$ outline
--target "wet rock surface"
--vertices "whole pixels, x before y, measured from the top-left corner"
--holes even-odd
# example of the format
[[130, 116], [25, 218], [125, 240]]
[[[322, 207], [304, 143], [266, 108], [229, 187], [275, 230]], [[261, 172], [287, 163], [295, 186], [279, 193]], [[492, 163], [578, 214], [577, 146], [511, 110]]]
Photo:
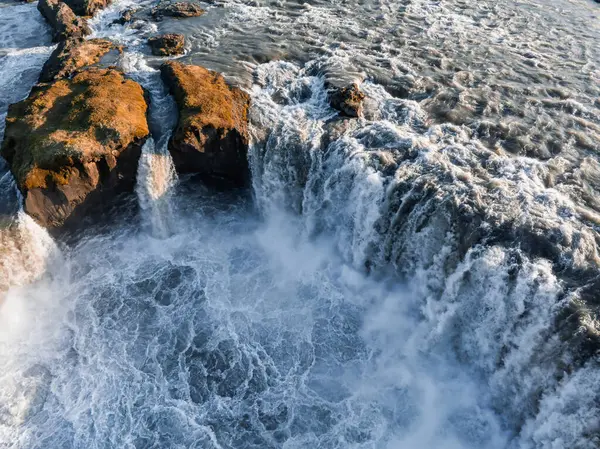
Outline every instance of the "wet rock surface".
[[146, 119], [147, 105], [142, 87], [116, 70], [92, 68], [79, 73], [72, 80], [61, 80], [35, 87], [27, 99], [11, 106], [7, 116], [5, 137], [0, 154], [7, 160], [24, 199], [24, 209], [41, 225], [50, 228], [60, 227], [68, 221], [72, 223], [92, 209], [102, 210], [117, 193], [133, 189], [141, 147], [150, 133]]
[[162, 16], [168, 17], [185, 18], [201, 16], [205, 12], [198, 4], [189, 2], [175, 2], [173, 3], [163, 3], [153, 9], [151, 14], [157, 19], [164, 17]]
[[153, 55], [158, 56], [169, 56], [180, 55], [184, 53], [185, 38], [184, 35], [178, 34], [167, 34], [153, 37], [148, 40], [148, 43], [151, 48]]
[[249, 170], [247, 156], [249, 139], [247, 119], [250, 96], [238, 88], [229, 86], [222, 75], [199, 66], [186, 65], [175, 62], [168, 62], [161, 66], [162, 78], [174, 96], [179, 110], [179, 120], [169, 145], [176, 169], [180, 172], [201, 174], [224, 179], [236, 185], [246, 185], [249, 180]]
[[40, 0], [37, 7], [40, 12], [53, 29], [53, 40], [56, 42], [72, 38], [80, 38], [90, 34], [90, 30], [85, 19], [76, 16], [72, 9], [64, 2], [56, 0]]
[[69, 39], [71, 40], [61, 41], [44, 65], [39, 80], [41, 82], [49, 82], [63, 78], [67, 78], [73, 76], [76, 72], [84, 67], [98, 63], [102, 57], [112, 50], [121, 50], [116, 45], [109, 41], [104, 39], [92, 39], [88, 40], [78, 39]]
[[119, 19], [114, 20], [113, 23], [117, 24], [124, 25], [133, 21], [134, 19], [134, 15], [137, 11], [137, 9], [132, 8], [126, 10], [121, 13]]
[[362, 115], [363, 109], [363, 102], [365, 95], [360, 89], [358, 85], [356, 83], [343, 87], [330, 87], [329, 94], [329, 100], [332, 107], [337, 110], [343, 115], [350, 117], [358, 117]]
[[103, 9], [111, 3], [111, 0], [64, 0], [76, 14], [82, 16], [91, 16], [95, 14], [99, 10]]

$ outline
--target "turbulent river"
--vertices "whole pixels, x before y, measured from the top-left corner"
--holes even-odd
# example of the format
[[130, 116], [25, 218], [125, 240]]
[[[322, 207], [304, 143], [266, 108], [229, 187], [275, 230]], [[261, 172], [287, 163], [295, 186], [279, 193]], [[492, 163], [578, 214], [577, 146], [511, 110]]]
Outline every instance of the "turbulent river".
[[[218, 1], [205, 5], [206, 15], [192, 19], [113, 25], [121, 10], [148, 2], [121, 0], [92, 18], [93, 37], [106, 37], [127, 47], [116, 63], [151, 93], [153, 138], [144, 147], [135, 195], [120, 205], [112, 221], [55, 241], [20, 209], [20, 197], [4, 162], [0, 164], [0, 448], [191, 448], [588, 449], [600, 447], [600, 160], [600, 5], [587, 0], [309, 0]], [[166, 145], [175, 121], [175, 107], [156, 70], [162, 59], [150, 56], [145, 39], [158, 32], [185, 33], [188, 44], [184, 60], [216, 70], [251, 93], [252, 191], [224, 192], [175, 174]], [[52, 48], [50, 34], [35, 5], [0, 1], [0, 138], [8, 105], [27, 96]], [[359, 82], [366, 96], [364, 118], [340, 120], [327, 101], [326, 83]]]

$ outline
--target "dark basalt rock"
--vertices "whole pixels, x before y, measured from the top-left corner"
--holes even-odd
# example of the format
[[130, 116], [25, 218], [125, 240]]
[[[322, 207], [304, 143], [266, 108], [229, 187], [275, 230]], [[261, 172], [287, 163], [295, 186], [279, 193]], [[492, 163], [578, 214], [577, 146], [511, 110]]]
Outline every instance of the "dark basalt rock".
[[35, 87], [28, 98], [9, 107], [4, 141], [0, 151], [8, 163], [24, 199], [24, 208], [39, 224], [48, 228], [59, 228], [68, 222], [72, 224], [92, 211], [104, 210], [117, 193], [133, 190], [141, 148], [149, 134], [146, 99], [142, 87], [134, 81], [126, 79], [121, 72], [110, 69], [92, 68], [79, 73], [71, 80], [63, 79]]
[[73, 76], [77, 71], [83, 68], [97, 63], [106, 54], [110, 51], [115, 49], [122, 50], [111, 42], [103, 39], [92, 39], [88, 40], [78, 39], [71, 39], [60, 42], [54, 51], [44, 65], [38, 82], [50, 82], [56, 80]]
[[221, 75], [199, 66], [186, 65], [170, 61], [161, 67], [162, 78], [174, 96], [179, 110], [179, 121], [171, 139], [169, 146], [177, 171], [187, 173], [195, 173], [224, 179], [238, 186], [247, 184], [250, 176], [247, 155], [249, 141], [247, 117], [250, 103], [250, 96], [238, 88], [229, 86]]
[[162, 16], [185, 18], [201, 16], [205, 12], [198, 4], [187, 2], [177, 2], [173, 3], [165, 3], [155, 7], [152, 11], [152, 16], [159, 20]]
[[329, 90], [329, 100], [332, 107], [342, 113], [340, 114], [350, 117], [358, 117], [362, 115], [363, 106], [363, 102], [365, 95], [360, 89], [357, 84], [353, 84], [345, 87], [331, 87]]
[[152, 52], [155, 56], [165, 56], [180, 55], [184, 53], [185, 36], [179, 34], [164, 34], [166, 35], [157, 36], [149, 39], [148, 42], [151, 48]]
[[80, 38], [86, 35], [90, 34], [90, 30], [85, 19], [76, 16], [70, 7], [64, 2], [57, 0], [39, 0], [37, 8], [53, 29], [53, 40], [56, 42], [72, 38]]
[[98, 11], [108, 6], [111, 2], [111, 0], [64, 0], [77, 15], [84, 16], [92, 16]]

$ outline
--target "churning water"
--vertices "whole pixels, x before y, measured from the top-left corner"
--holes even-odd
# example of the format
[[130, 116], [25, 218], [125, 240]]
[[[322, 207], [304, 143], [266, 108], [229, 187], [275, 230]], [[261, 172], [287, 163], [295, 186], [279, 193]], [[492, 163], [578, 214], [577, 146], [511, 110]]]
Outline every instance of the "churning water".
[[[137, 2], [119, 1], [92, 20], [95, 33], [128, 46], [118, 64], [150, 92], [152, 138], [144, 148], [138, 172], [137, 206], [124, 204], [121, 218], [109, 226], [88, 229], [68, 244], [56, 243], [18, 208], [19, 196], [8, 172], [0, 178], [3, 214], [0, 245], [0, 448], [190, 448], [589, 449], [600, 447], [600, 325], [598, 321], [600, 189], [599, 10], [595, 4], [582, 1], [356, 1], [328, 2], [218, 2], [207, 6], [208, 14], [197, 19], [112, 25], [119, 11]], [[145, 36], [160, 31], [185, 32], [190, 45], [184, 59], [218, 69], [251, 91], [253, 193], [216, 191], [177, 177], [165, 146], [175, 122], [175, 108], [144, 45]], [[27, 94], [51, 48], [46, 29], [33, 5], [0, 4], [0, 112]], [[327, 103], [326, 84], [357, 79], [367, 95], [364, 119], [342, 121]]]

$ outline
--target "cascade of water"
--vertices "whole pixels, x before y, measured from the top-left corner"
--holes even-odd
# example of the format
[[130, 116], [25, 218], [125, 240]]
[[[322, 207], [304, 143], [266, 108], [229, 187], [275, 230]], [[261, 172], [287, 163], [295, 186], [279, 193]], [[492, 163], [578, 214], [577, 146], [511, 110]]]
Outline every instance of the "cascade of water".
[[143, 147], [137, 175], [136, 191], [140, 205], [146, 221], [149, 225], [153, 235], [160, 238], [166, 238], [173, 230], [172, 218], [173, 213], [171, 199], [177, 177], [171, 157], [166, 147], [166, 141], [159, 149], [151, 137]]
[[[318, 60], [301, 67], [284, 61], [258, 65], [251, 112], [253, 188], [263, 219], [256, 218], [242, 200], [178, 184], [166, 146], [175, 120], [174, 107], [159, 78], [137, 49], [138, 31], [108, 24], [129, 0], [115, 4], [92, 20], [96, 32], [131, 44], [121, 61], [123, 69], [150, 91], [152, 138], [145, 144], [139, 168], [137, 194], [151, 232], [140, 233], [128, 223], [116, 225], [110, 233], [81, 239], [59, 263], [52, 263], [59, 255], [50, 237], [21, 212], [14, 226], [0, 230], [0, 270], [9, 274], [0, 316], [0, 444], [13, 448], [55, 447], [84, 448], [307, 448], [590, 449], [598, 447], [600, 372], [592, 338], [600, 329], [585, 301], [597, 269], [595, 235], [583, 211], [560, 186], [546, 182], [553, 168], [541, 162], [488, 150], [468, 128], [446, 124], [432, 126], [427, 112], [416, 102], [391, 97], [379, 84], [365, 81], [365, 118], [342, 121], [329, 106]], [[413, 8], [426, 3], [439, 10], [441, 2], [413, 2]], [[318, 7], [310, 17], [316, 17], [326, 8]]]
[[[452, 352], [469, 371], [490, 385], [489, 402], [515, 434], [514, 447], [551, 447], [558, 440], [567, 447], [593, 447], [600, 401], [588, 388], [574, 389], [573, 384], [599, 385], [600, 370], [587, 341], [600, 334], [600, 328], [581, 301], [581, 287], [593, 281], [597, 266], [593, 228], [571, 219], [579, 209], [565, 194], [544, 185], [545, 168], [536, 161], [493, 154], [463, 129], [446, 125], [424, 128], [427, 118], [417, 103], [393, 98], [377, 85], [366, 83], [362, 86], [367, 95], [365, 120], [332, 120], [322, 85], [311, 64], [302, 69], [290, 64], [277, 62], [260, 66], [256, 77], [260, 86], [254, 90], [252, 167], [257, 200], [268, 220], [283, 208], [301, 215], [303, 234], [312, 239], [331, 234], [336, 251], [357, 269], [380, 274], [392, 268], [412, 293], [421, 320], [414, 336], [414, 350], [436, 354], [442, 349]], [[558, 277], [557, 270], [583, 274], [572, 288]], [[567, 412], [568, 405], [578, 401], [586, 405], [573, 414]], [[574, 312], [581, 319], [569, 325], [560, 321]]]
[[137, 52], [127, 52], [122, 59], [123, 70], [142, 85], [151, 94], [149, 122], [153, 137], [148, 140], [143, 148], [138, 170], [136, 190], [140, 205], [153, 234], [158, 237], [166, 238], [173, 230], [171, 196], [177, 180], [177, 176], [168, 147], [169, 138], [176, 123], [177, 116], [175, 104], [161, 80], [159, 71], [149, 67], [143, 55]]
[[9, 224], [3, 224], [0, 230], [0, 271], [3, 275], [0, 279], [0, 296], [10, 288], [29, 284], [40, 278], [46, 272], [48, 264], [59, 254], [58, 248], [47, 232], [37, 224], [34, 220], [21, 210], [14, 221]]
[[[4, 296], [9, 289], [19, 287], [38, 280], [45, 272], [47, 264], [52, 257], [58, 254], [58, 250], [51, 237], [28, 216], [22, 210], [22, 198], [17, 188], [13, 177], [5, 163], [0, 161], [0, 299]], [[0, 8], [0, 86], [0, 144], [3, 137], [6, 114], [9, 104], [22, 100], [26, 96], [38, 76], [42, 66], [52, 49], [52, 46], [41, 46], [49, 43], [50, 37], [46, 25], [35, 9], [35, 5], [21, 5], [14, 4]], [[15, 27], [15, 23], [19, 23], [20, 27]]]

